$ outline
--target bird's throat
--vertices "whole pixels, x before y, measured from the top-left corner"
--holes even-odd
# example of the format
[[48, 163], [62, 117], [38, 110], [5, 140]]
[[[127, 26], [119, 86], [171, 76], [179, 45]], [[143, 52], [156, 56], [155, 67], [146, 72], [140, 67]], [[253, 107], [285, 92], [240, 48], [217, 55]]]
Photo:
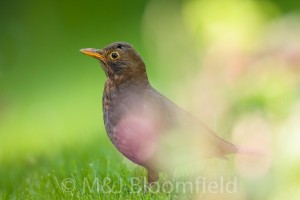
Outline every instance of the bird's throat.
[[142, 86], [149, 85], [149, 82], [146, 74], [143, 76], [129, 76], [126, 74], [119, 75], [115, 74], [111, 76], [108, 76], [105, 83], [105, 84], [109, 86], [111, 88], [115, 88], [120, 87], [124, 88], [133, 86], [137, 87], [138, 86]]

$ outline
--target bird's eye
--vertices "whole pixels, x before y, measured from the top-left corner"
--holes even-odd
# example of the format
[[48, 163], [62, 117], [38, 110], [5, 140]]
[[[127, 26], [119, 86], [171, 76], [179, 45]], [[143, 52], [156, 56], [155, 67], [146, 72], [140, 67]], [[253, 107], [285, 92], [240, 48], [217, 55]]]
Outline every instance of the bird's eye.
[[115, 60], [119, 58], [119, 53], [117, 52], [112, 52], [110, 55], [111, 59]]

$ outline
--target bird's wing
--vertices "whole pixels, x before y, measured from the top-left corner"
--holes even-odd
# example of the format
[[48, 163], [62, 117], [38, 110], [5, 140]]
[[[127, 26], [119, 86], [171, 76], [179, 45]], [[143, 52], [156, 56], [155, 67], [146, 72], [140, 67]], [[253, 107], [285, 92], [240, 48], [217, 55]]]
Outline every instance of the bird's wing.
[[171, 130], [175, 129], [175, 132], [180, 132], [184, 136], [183, 140], [192, 140], [196, 145], [198, 141], [200, 146], [204, 147], [201, 150], [205, 156], [210, 157], [210, 156], [223, 157], [228, 154], [234, 153], [237, 151], [237, 147], [233, 144], [223, 139], [218, 136], [206, 125], [185, 111], [167, 98], [158, 92], [154, 89], [148, 90], [149, 96], [148, 101], [152, 101], [152, 105], [153, 103], [159, 109], [158, 113], [161, 121], [163, 121], [166, 126], [166, 129]]

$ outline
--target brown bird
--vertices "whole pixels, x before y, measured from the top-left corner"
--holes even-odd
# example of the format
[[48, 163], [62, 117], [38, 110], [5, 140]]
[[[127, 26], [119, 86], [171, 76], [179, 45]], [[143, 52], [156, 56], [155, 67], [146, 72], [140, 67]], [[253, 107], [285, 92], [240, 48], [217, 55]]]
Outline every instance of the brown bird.
[[160, 172], [167, 170], [171, 167], [203, 157], [217, 157], [224, 158], [227, 154], [236, 153], [240, 150], [238, 147], [226, 141], [219, 137], [205, 125], [179, 107], [174, 103], [154, 89], [150, 84], [147, 76], [145, 64], [143, 60], [130, 44], [123, 42], [115, 42], [100, 50], [92, 48], [81, 49], [80, 51], [99, 60], [106, 75], [105, 86], [103, 96], [103, 113], [105, 126], [108, 136], [116, 148], [126, 157], [133, 162], [146, 168], [148, 173], [148, 182], [151, 183], [158, 180]]

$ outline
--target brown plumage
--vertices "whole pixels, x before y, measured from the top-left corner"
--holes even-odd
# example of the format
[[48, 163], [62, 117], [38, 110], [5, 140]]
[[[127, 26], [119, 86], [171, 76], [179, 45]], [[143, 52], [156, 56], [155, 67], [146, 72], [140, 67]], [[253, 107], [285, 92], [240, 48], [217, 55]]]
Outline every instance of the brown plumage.
[[92, 48], [79, 50], [85, 54], [94, 57], [100, 61], [107, 78], [103, 95], [103, 111], [105, 127], [108, 135], [110, 139], [117, 149], [126, 157], [135, 163], [145, 167], [148, 172], [148, 180], [150, 183], [158, 180], [158, 173], [179, 164], [203, 157], [224, 157], [225, 155], [238, 152], [238, 148], [234, 145], [222, 139], [212, 132], [207, 126], [200, 122], [153, 88], [149, 83], [144, 62], [135, 50], [127, 43], [121, 42], [117, 42], [109, 45], [101, 50], [93, 49]]

